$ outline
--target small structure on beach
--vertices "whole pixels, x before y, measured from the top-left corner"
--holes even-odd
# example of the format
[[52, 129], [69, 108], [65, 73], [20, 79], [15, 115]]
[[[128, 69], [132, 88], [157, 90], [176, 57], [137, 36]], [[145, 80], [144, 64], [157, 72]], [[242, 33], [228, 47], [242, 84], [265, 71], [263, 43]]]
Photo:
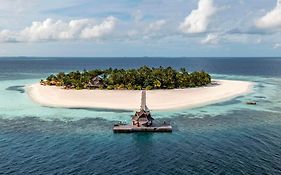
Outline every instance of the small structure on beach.
[[98, 88], [102, 86], [103, 86], [103, 81], [99, 76], [95, 76], [97, 77], [92, 78], [90, 82], [89, 83], [89, 87], [92, 88]]
[[141, 93], [141, 104], [140, 111], [138, 111], [132, 116], [131, 121], [132, 119], [132, 124], [130, 125], [119, 122], [120, 123], [114, 125], [113, 130], [115, 132], [119, 132], [117, 133], [123, 132], [127, 133], [134, 132], [172, 132], [172, 126], [168, 124], [165, 121], [163, 124], [159, 125], [154, 124], [153, 121], [155, 119], [153, 119], [149, 110], [146, 104], [146, 92], [144, 89]]

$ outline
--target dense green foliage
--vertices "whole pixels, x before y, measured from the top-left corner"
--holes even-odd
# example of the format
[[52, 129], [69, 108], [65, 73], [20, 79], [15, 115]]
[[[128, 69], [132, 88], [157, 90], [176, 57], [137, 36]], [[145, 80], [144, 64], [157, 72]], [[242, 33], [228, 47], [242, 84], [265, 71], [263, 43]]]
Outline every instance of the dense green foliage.
[[[185, 70], [185, 68], [182, 68], [178, 71], [170, 67], [165, 68], [161, 67], [157, 68], [151, 68], [144, 66], [137, 69], [130, 69], [126, 70], [122, 69], [113, 69], [101, 70], [97, 69], [89, 71], [84, 70], [83, 72], [75, 71], [76, 72], [65, 73], [61, 72], [55, 75], [51, 75], [45, 80], [41, 80], [41, 84], [45, 85], [49, 85], [64, 86], [65, 88], [76, 89], [91, 89], [95, 88], [112, 90], [113, 89], [133, 89], [137, 90], [146, 89], [148, 90], [153, 89], [169, 89], [180, 88], [197, 87], [206, 85], [211, 82], [211, 76], [207, 73], [203, 71], [199, 71], [190, 73]], [[98, 85], [93, 86], [93, 78], [99, 76], [99, 81]]]

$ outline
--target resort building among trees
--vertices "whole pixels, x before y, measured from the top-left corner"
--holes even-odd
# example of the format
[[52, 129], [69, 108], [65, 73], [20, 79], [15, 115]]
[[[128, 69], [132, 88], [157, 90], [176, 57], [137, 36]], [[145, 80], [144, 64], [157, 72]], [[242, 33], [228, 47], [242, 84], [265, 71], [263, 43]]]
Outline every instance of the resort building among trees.
[[99, 76], [95, 76], [94, 79], [93, 77], [89, 83], [89, 87], [92, 88], [98, 88], [103, 86], [103, 81]]

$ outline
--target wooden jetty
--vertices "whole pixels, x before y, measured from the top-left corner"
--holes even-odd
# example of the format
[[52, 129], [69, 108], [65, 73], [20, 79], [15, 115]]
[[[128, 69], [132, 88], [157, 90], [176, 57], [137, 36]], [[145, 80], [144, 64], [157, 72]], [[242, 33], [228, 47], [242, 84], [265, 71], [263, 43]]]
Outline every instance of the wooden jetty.
[[142, 92], [141, 100], [141, 104], [140, 111], [138, 111], [132, 116], [131, 121], [132, 119], [132, 124], [127, 124], [121, 123], [121, 122], [114, 125], [113, 130], [116, 133], [122, 133], [141, 132], [172, 132], [172, 127], [169, 123], [168, 125], [165, 121], [163, 124], [154, 124], [153, 121], [154, 120], [151, 115], [149, 110], [146, 104], [146, 92], [144, 89]]
[[141, 132], [172, 132], [172, 127], [171, 125], [161, 126], [155, 126], [143, 127], [139, 127], [132, 125], [117, 125], [119, 126], [114, 126], [113, 131], [116, 133], [124, 133]]

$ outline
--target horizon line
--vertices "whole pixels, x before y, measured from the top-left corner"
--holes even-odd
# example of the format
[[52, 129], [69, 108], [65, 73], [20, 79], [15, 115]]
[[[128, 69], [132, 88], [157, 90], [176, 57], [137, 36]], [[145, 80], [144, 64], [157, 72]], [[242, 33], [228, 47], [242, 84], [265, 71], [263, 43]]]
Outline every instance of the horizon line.
[[0, 56], [0, 58], [281, 58], [281, 56], [209, 56], [211, 57], [207, 56]]

